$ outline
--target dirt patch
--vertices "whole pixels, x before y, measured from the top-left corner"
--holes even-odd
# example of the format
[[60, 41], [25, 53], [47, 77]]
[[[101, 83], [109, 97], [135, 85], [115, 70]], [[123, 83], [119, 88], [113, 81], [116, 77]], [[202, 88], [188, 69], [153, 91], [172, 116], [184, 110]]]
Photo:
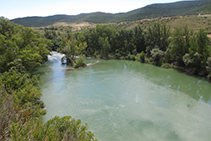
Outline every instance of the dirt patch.
[[125, 28], [128, 29], [132, 29], [137, 26], [138, 26], [138, 23], [134, 24], [133, 24]]
[[87, 27], [93, 25], [93, 24], [88, 22], [74, 23], [58, 22], [52, 25], [55, 26], [66, 26], [79, 27]]
[[211, 14], [206, 14], [208, 15], [199, 15], [199, 17], [210, 17], [211, 15]]
[[56, 27], [61, 26], [67, 26], [71, 25], [65, 22], [58, 22], [54, 24], [52, 25], [54, 26], [58, 26]]
[[206, 35], [210, 38], [211, 38], [211, 34]]
[[81, 23], [76, 23], [75, 26], [78, 27], [84, 27], [92, 25], [93, 24], [91, 24], [87, 22], [83, 22]]

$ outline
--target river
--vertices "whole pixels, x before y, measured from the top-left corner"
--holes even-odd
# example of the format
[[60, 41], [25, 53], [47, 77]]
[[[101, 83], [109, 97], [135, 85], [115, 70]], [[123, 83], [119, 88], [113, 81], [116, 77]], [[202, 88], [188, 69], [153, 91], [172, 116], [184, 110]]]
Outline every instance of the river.
[[90, 131], [94, 133], [96, 138], [102, 141], [147, 141], [151, 140], [162, 141], [211, 141], [211, 83], [202, 78], [190, 76], [175, 70], [168, 69], [164, 69], [151, 65], [137, 62], [121, 60], [86, 60], [90, 63], [100, 62], [96, 65], [76, 70], [72, 70], [60, 63], [61, 54], [53, 52], [53, 56], [49, 56], [49, 61], [37, 69], [37, 73], [41, 74], [41, 80], [40, 85], [43, 96], [42, 97], [47, 109], [47, 113], [44, 117], [44, 122], [57, 115], [62, 116], [70, 115], [74, 118], [81, 119], [83, 123], [88, 123]]

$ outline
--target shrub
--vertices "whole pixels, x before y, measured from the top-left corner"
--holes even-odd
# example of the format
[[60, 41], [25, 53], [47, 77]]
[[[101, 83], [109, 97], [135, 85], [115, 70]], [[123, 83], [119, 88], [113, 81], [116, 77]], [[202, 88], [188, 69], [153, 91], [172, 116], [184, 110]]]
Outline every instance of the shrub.
[[79, 56], [79, 58], [77, 58], [74, 64], [74, 68], [85, 67], [87, 66], [85, 62], [85, 60], [84, 56]]
[[153, 60], [150, 56], [150, 58], [145, 59], [145, 62], [151, 64], [153, 64]]
[[131, 60], [135, 61], [136, 60], [136, 56], [134, 55], [135, 54], [131, 55]]
[[140, 61], [143, 63], [145, 63], [145, 54], [143, 50], [140, 54]]
[[167, 69], [171, 68], [171, 65], [168, 63], [164, 63], [160, 66], [163, 68]]
[[162, 59], [164, 56], [164, 52], [161, 50], [157, 48], [155, 48], [151, 50], [151, 54], [154, 60], [155, 64], [155, 65], [160, 66], [162, 61]]
[[120, 53], [116, 53], [115, 56], [116, 59], [120, 59], [121, 55]]

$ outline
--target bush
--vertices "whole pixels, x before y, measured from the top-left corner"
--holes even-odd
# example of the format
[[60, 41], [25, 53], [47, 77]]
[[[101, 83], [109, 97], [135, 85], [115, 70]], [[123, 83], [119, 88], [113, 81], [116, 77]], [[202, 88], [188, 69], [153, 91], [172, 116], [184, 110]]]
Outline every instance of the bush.
[[79, 56], [79, 58], [77, 58], [74, 64], [74, 68], [85, 67], [88, 65], [85, 63], [85, 59], [84, 56]]
[[136, 56], [134, 55], [135, 54], [131, 55], [131, 60], [135, 61], [136, 60]]
[[72, 116], [66, 116], [61, 118], [57, 116], [52, 119], [47, 121], [47, 123], [43, 124], [42, 123], [41, 119], [37, 118], [32, 119], [28, 121], [23, 125], [23, 123], [22, 122], [14, 123], [11, 125], [11, 140], [47, 140], [58, 141], [62, 140], [64, 141], [75, 140], [73, 141], [80, 140], [92, 141], [96, 140], [92, 132], [88, 131], [88, 126], [87, 124], [83, 125], [81, 124], [81, 120], [76, 120], [72, 118], [70, 117]]
[[167, 69], [171, 68], [171, 65], [168, 63], [164, 63], [160, 66], [163, 68]]
[[121, 55], [120, 53], [116, 53], [115, 56], [116, 59], [120, 59]]
[[145, 54], [143, 50], [140, 54], [140, 61], [143, 63], [145, 63]]
[[124, 58], [127, 60], [131, 60], [131, 53], [127, 53], [129, 54]]
[[162, 59], [164, 56], [164, 52], [161, 50], [157, 48], [155, 48], [151, 50], [151, 54], [154, 60], [155, 65], [160, 66], [162, 63]]
[[150, 58], [145, 59], [145, 62], [151, 64], [153, 64], [153, 60], [150, 56]]

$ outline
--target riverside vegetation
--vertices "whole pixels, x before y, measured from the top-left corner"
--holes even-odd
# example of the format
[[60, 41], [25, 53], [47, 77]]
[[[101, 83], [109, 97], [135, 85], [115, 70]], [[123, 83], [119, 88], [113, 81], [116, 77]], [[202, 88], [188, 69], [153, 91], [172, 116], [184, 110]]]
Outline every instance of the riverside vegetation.
[[[79, 32], [72, 33], [70, 28], [66, 28], [61, 31], [54, 27], [50, 28], [45, 28], [44, 36], [48, 39], [50, 39], [53, 45], [52, 49], [63, 53], [67, 56], [83, 55], [88, 56], [107, 59], [118, 59], [135, 60], [139, 61], [143, 63], [148, 63], [163, 67], [164, 68], [175, 68], [186, 72], [189, 74], [199, 75], [200, 76], [205, 77], [210, 80], [211, 78], [211, 55], [210, 48], [211, 42], [207, 35], [206, 31], [202, 28], [197, 31], [194, 31], [186, 26], [188, 25], [182, 26], [174, 27], [174, 30], [170, 30], [171, 28], [164, 23], [155, 22], [155, 23], [151, 25], [144, 31], [141, 26], [137, 26], [132, 29], [127, 30], [125, 29], [117, 29], [112, 25], [97, 25], [96, 28], [91, 28], [87, 30]], [[71, 60], [73, 60], [73, 66], [75, 62], [73, 57], [65, 57], [70, 59], [67, 63], [71, 64]]]
[[41, 94], [38, 84], [39, 80], [39, 76], [32, 74], [33, 69], [38, 66], [47, 61], [47, 56], [50, 52], [48, 51], [52, 48], [52, 43], [41, 35], [32, 30], [32, 29], [17, 25], [2, 17], [0, 19], [0, 90], [0, 140], [95, 140], [94, 135], [88, 129], [88, 124], [82, 125], [80, 120], [76, 120], [70, 116], [61, 117], [55, 117], [45, 123], [42, 122], [42, 115], [45, 115], [46, 111], [44, 107], [44, 103], [40, 100]]

